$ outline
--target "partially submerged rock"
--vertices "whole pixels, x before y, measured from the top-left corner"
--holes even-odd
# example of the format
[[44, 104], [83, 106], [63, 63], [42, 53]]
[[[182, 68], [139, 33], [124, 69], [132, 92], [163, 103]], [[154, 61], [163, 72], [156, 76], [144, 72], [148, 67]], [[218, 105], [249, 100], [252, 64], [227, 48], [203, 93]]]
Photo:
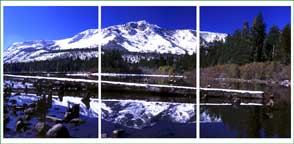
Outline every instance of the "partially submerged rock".
[[26, 109], [25, 108], [24, 113], [29, 115], [34, 114], [35, 110], [35, 108], [31, 107], [30, 107]]
[[85, 121], [79, 118], [76, 118], [72, 119], [68, 122], [74, 124], [75, 125], [79, 125], [85, 123]]
[[52, 128], [47, 131], [46, 136], [46, 137], [51, 138], [69, 138], [70, 136], [68, 129], [62, 124], [58, 123], [60, 124], [55, 124]]
[[16, 123], [16, 130], [17, 132], [24, 131], [25, 126], [26, 126], [22, 119], [18, 119]]
[[79, 113], [80, 105], [78, 104], [73, 104], [73, 106], [72, 107], [68, 106], [68, 109], [66, 113], [65, 111], [64, 120], [66, 122], [68, 122], [75, 118], [79, 118]]
[[91, 108], [90, 107], [90, 93], [89, 92], [85, 95], [84, 95], [81, 101], [86, 105], [87, 109]]
[[5, 124], [9, 123], [10, 119], [8, 115], [4, 115], [4, 124]]
[[39, 122], [37, 123], [36, 123], [35, 127], [34, 127], [38, 134], [44, 136], [46, 133], [50, 128], [45, 122]]

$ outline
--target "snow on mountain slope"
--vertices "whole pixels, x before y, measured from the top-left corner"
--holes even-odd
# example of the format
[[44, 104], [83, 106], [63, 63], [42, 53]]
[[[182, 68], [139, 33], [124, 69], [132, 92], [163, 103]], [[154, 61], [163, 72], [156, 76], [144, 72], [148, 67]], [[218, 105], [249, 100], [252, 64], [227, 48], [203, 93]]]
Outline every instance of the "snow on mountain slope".
[[225, 39], [227, 36], [227, 34], [223, 33], [217, 33], [213, 32], [201, 31], [200, 34], [202, 39], [206, 41], [207, 42], [212, 42], [216, 40], [217, 41], [225, 41]]
[[[135, 22], [130, 22], [125, 24], [112, 26], [102, 29], [100, 35], [98, 29], [92, 29], [86, 30], [70, 38], [58, 40], [39, 40], [13, 43], [10, 47], [4, 50], [4, 63], [22, 62], [37, 61], [58, 58], [71, 57], [83, 59], [87, 58], [98, 57], [98, 48], [99, 41], [101, 42], [102, 50], [116, 49], [124, 51], [146, 53], [152, 52], [161, 53], [184, 54], [192, 54], [196, 52], [197, 41], [196, 32], [195, 30], [171, 30], [163, 28], [145, 21], [139, 21]], [[224, 40], [226, 34], [207, 32], [200, 32], [201, 39], [206, 42], [210, 42], [214, 40]]]
[[60, 49], [65, 49], [82, 48], [91, 48], [98, 47], [98, 29], [88, 29], [90, 30], [86, 30], [78, 34], [71, 38], [61, 40], [57, 40], [55, 41], [56, 45], [59, 45]]
[[3, 57], [5, 63], [23, 62], [38, 61], [59, 58], [70, 57], [84, 59], [90, 57], [98, 57], [97, 50], [98, 52], [98, 41], [97, 43], [98, 35], [98, 29], [89, 29], [78, 34], [70, 38], [59, 40], [41, 40], [22, 42], [18, 42], [14, 43], [8, 48], [4, 50], [4, 59]]
[[195, 123], [196, 119], [196, 105], [191, 103], [183, 103], [161, 102], [152, 101], [134, 100], [125, 100], [107, 99], [103, 99], [101, 105], [102, 115], [102, 119], [107, 121], [113, 123], [119, 124], [130, 128], [139, 129], [154, 125], [156, 123], [162, 121], [167, 121], [175, 123]]
[[188, 53], [193, 54], [196, 50], [196, 31], [190, 30], [170, 30], [162, 28], [156, 25], [150, 24], [145, 21], [139, 21], [137, 22], [130, 22], [126, 24], [113, 26], [103, 29], [101, 35], [102, 39], [101, 43], [103, 49], [120, 48], [124, 48], [131, 52], [153, 52], [162, 53], [183, 54]]

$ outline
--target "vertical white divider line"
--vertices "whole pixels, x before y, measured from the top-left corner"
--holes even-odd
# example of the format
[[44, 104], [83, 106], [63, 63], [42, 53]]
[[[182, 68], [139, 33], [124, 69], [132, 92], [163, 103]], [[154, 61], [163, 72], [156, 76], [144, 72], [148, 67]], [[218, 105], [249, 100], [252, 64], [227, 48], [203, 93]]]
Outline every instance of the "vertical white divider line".
[[3, 99], [4, 101], [3, 94], [3, 68], [4, 70], [3, 61], [3, 52], [4, 46], [3, 41], [4, 43], [3, 38], [3, 29], [4, 31], [3, 26], [4, 28], [3, 23], [4, 25], [3, 20], [4, 20], [3, 15], [4, 17], [3, 13], [4, 9], [3, 11], [4, 6], [3, 8], [2, 4], [2, 0], [0, 4], [1, 8], [0, 7], [1, 11], [1, 31], [0, 29], [1, 33], [1, 45], [0, 56], [1, 54], [0, 62], [1, 60], [0, 65], [1, 63], [0, 69], [1, 73], [0, 71], [1, 76], [0, 80], [2, 81], [0, 81], [1, 87], [0, 89], [1, 93], [0, 91], [1, 99], [1, 104], [0, 104], [1, 106], [0, 121], [2, 127], [1, 128], [0, 137], [1, 135], [0, 141], [2, 141], [4, 137], [4, 128], [2, 128], [4, 124], [1, 122], [3, 122], [3, 118], [4, 114], [2, 117], [3, 111]]
[[196, 88], [196, 103], [197, 101], [196, 108], [196, 139], [199, 139], [200, 137], [200, 7], [198, 2], [198, 5], [196, 7], [196, 30], [197, 40], [196, 57]]
[[294, 4], [294, 0], [291, 6], [291, 81], [290, 79], [291, 83], [291, 134], [292, 132], [291, 136], [292, 142], [294, 138], [293, 125], [293, 112], [294, 112], [293, 110], [294, 106], [293, 108], [294, 103], [293, 96], [294, 92], [293, 94], [293, 65], [294, 57], [293, 53], [294, 55], [293, 49], [294, 51], [294, 31], [293, 33], [294, 29], [294, 17], [293, 19], [294, 15], [294, 11], [293, 8]]
[[99, 104], [98, 109], [99, 107], [98, 114], [99, 112], [98, 117], [98, 139], [101, 140], [101, 127], [102, 123], [101, 125], [102, 112], [101, 107], [102, 109], [101, 104], [102, 104], [101, 93], [101, 37], [102, 39], [101, 34], [101, 6], [99, 1], [98, 8], [98, 94]]

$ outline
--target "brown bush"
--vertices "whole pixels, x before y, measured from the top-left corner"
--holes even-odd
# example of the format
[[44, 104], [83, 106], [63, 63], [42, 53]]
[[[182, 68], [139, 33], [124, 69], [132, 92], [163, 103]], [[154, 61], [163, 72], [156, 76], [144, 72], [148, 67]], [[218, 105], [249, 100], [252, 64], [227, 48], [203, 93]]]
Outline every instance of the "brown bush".
[[201, 78], [202, 80], [208, 78], [237, 78], [249, 80], [251, 79], [268, 80], [280, 81], [283, 80], [290, 80], [291, 72], [291, 67], [290, 65], [286, 65], [276, 62], [253, 62], [255, 63], [251, 63], [243, 65], [231, 64], [221, 65], [217, 65], [212, 67], [206, 68], [201, 69]]

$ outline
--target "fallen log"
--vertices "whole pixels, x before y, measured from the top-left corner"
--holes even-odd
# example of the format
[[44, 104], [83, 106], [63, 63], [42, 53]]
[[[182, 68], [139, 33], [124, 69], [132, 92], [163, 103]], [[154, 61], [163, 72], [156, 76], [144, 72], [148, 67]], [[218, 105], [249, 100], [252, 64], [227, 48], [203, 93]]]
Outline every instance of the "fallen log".
[[260, 99], [264, 98], [264, 92], [262, 91], [257, 91], [241, 90], [227, 89], [209, 88], [200, 88], [200, 92], [201, 96], [204, 95], [208, 97], [232, 97], [249, 98], [256, 98]]

